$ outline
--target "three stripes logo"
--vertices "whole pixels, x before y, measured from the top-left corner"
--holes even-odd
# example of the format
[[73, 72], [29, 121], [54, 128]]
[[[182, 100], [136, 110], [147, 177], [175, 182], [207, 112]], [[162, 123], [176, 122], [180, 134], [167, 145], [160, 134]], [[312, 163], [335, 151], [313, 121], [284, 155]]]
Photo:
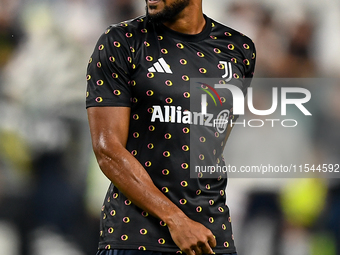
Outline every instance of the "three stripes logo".
[[159, 58], [157, 62], [153, 64], [154, 65], [147, 70], [151, 73], [155, 73], [155, 72], [171, 74], [173, 73], [169, 66], [164, 59], [165, 58]]

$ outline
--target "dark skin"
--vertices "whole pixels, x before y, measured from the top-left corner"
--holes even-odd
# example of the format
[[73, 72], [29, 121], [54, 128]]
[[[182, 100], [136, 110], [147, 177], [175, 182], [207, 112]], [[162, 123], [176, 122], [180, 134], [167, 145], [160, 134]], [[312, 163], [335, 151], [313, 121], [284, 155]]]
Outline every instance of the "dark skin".
[[[206, 22], [203, 15], [202, 4], [202, 0], [191, 0], [188, 6], [180, 13], [177, 16], [173, 21], [164, 23], [164, 25], [175, 31], [186, 34], [197, 34], [201, 32], [204, 28]], [[156, 12], [161, 12], [166, 5], [170, 5], [177, 0], [160, 0], [155, 3], [147, 1], [148, 11], [150, 15], [158, 13]]]
[[[145, 169], [133, 155], [126, 149], [126, 145], [128, 137], [130, 116], [130, 107], [92, 107], [87, 110], [92, 140], [93, 149], [100, 167], [102, 171], [113, 184], [130, 200], [137, 206], [165, 222], [167, 225], [173, 240], [180, 250], [189, 255], [213, 254], [213, 249], [216, 245], [216, 241], [211, 231], [200, 223], [192, 220], [184, 214], [185, 213], [163, 194], [154, 184], [151, 178]], [[170, 23], [165, 23], [168, 27], [179, 32], [191, 34], [196, 34], [202, 31], [205, 25], [205, 22], [202, 11], [202, 0], [192, 0], [189, 5], [179, 14], [177, 20]], [[154, 7], [151, 11], [161, 11], [165, 4], [171, 4], [174, 0], [161, 1], [157, 2], [153, 2]], [[229, 127], [227, 131], [227, 138], [230, 134], [231, 128]]]

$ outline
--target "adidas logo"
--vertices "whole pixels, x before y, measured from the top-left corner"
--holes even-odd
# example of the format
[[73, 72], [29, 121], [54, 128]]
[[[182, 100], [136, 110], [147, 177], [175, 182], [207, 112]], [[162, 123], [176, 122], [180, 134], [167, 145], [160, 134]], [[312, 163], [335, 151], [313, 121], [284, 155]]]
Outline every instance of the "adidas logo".
[[157, 72], [162, 73], [166, 73], [171, 74], [173, 73], [169, 66], [164, 59], [165, 58], [159, 58], [157, 62], [153, 64], [153, 67], [151, 67], [147, 70], [151, 73]]

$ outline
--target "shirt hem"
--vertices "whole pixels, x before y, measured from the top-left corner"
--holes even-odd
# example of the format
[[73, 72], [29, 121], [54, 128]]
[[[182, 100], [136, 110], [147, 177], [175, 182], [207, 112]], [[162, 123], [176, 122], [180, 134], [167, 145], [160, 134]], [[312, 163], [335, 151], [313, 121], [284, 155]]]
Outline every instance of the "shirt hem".
[[[135, 243], [135, 244], [124, 245], [120, 245], [109, 243], [100, 242], [98, 248], [98, 250], [111, 250], [115, 249], [132, 250], [138, 250], [138, 248], [136, 247], [145, 246], [147, 251], [166, 252], [176, 252], [180, 249], [176, 246], [166, 246], [162, 245], [162, 247], [158, 246], [154, 246], [145, 244], [139, 244]], [[212, 248], [216, 255], [217, 254], [223, 254], [236, 253], [236, 248], [229, 248], [231, 249], [225, 248]], [[110, 248], [108, 249], [107, 247], [109, 244]]]

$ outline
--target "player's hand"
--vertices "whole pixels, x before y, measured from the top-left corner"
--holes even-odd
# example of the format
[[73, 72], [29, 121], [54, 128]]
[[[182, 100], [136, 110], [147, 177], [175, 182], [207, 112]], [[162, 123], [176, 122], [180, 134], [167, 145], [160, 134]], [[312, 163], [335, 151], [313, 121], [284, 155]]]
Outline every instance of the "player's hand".
[[171, 221], [168, 225], [169, 230], [173, 240], [178, 247], [184, 252], [188, 255], [193, 255], [210, 254], [214, 254], [213, 249], [216, 245], [216, 241], [211, 231], [202, 224], [192, 220], [185, 216], [180, 218], [178, 217], [173, 217]]

